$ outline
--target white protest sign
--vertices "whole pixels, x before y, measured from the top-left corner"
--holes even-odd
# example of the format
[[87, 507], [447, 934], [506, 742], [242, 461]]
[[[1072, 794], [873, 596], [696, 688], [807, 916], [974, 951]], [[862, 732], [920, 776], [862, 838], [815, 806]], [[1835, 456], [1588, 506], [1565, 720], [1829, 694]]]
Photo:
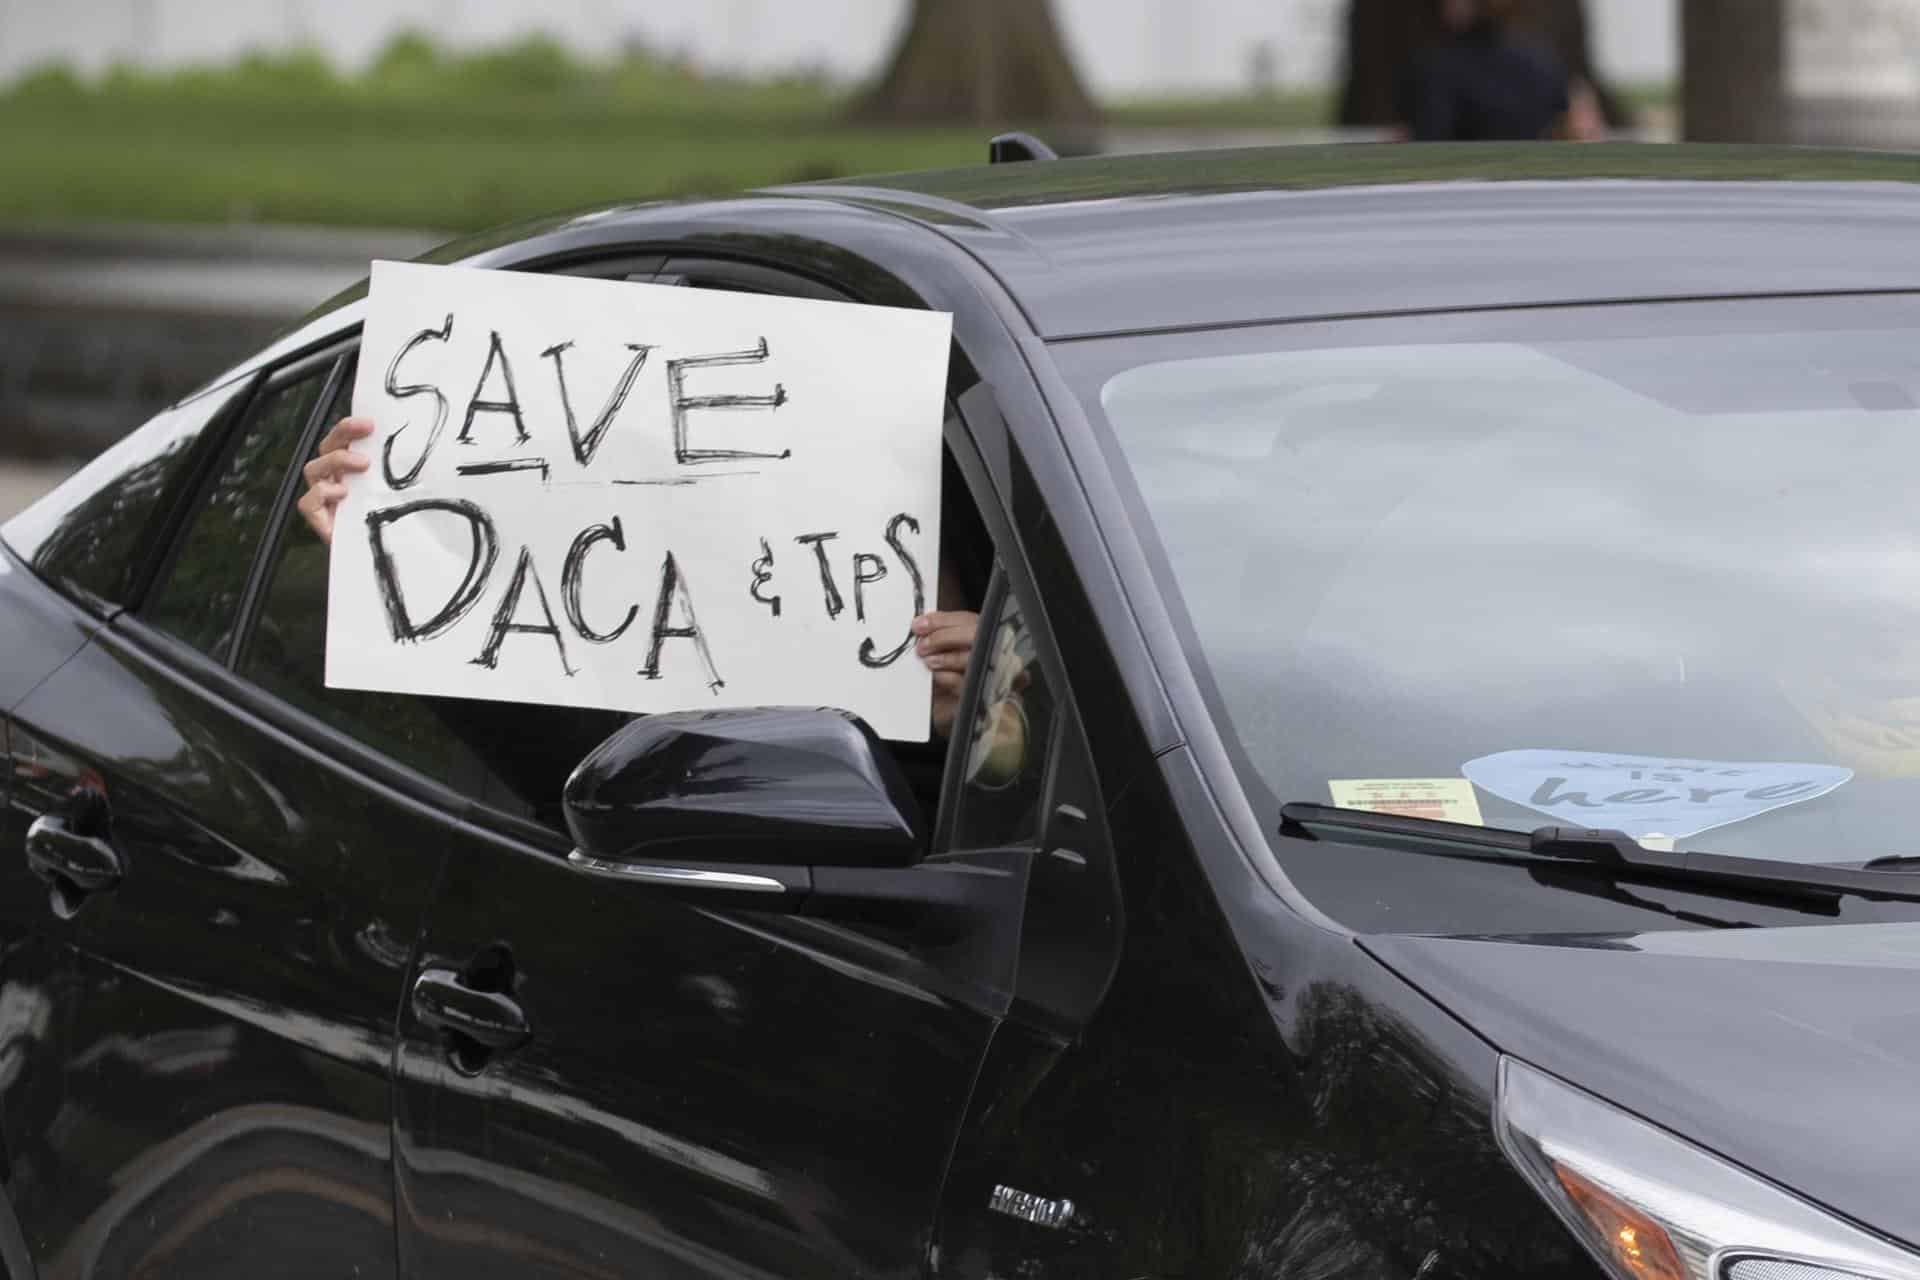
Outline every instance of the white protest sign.
[[1493, 795], [1551, 816], [1556, 825], [1620, 830], [1637, 839], [1657, 835], [1678, 839], [1824, 795], [1851, 779], [1851, 769], [1823, 764], [1770, 762], [1736, 762], [1591, 752], [1526, 749], [1495, 753], [1466, 762], [1460, 769], [1467, 779]]
[[331, 552], [326, 672], [328, 686], [657, 712], [753, 705], [833, 706], [860, 714], [882, 737], [920, 742], [928, 736], [932, 676], [913, 652], [908, 625], [917, 610], [934, 608], [939, 571], [941, 435], [951, 317], [929, 312], [512, 272], [375, 262], [352, 408], [377, 430], [360, 448], [373, 465], [352, 479], [337, 516]]

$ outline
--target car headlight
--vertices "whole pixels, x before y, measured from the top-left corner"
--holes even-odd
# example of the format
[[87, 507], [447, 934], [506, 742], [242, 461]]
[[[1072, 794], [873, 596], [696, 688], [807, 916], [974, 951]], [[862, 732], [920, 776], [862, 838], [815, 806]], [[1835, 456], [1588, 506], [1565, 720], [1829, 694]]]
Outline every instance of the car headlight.
[[1920, 1280], [1920, 1258], [1591, 1095], [1510, 1057], [1501, 1059], [1496, 1127], [1502, 1149], [1615, 1280]]

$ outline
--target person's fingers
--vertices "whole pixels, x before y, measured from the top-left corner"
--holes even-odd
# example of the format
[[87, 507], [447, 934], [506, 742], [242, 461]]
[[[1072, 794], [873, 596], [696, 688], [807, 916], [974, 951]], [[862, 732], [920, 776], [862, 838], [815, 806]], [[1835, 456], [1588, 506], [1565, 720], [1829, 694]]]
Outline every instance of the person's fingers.
[[964, 680], [964, 674], [960, 672], [946, 671], [934, 671], [933, 676], [933, 688], [937, 694], [946, 693], [957, 694], [962, 687]]
[[923, 644], [949, 646], [957, 641], [970, 644], [978, 629], [977, 621], [970, 620], [963, 623], [951, 623], [931, 629], [922, 639]]
[[330, 545], [333, 520], [333, 512], [331, 507], [320, 501], [310, 491], [295, 504], [303, 519], [324, 544]]
[[347, 494], [347, 487], [338, 481], [324, 480], [313, 485], [297, 500], [296, 507], [305, 521], [324, 542], [330, 544], [335, 509]]
[[961, 650], [938, 652], [924, 655], [925, 666], [936, 672], [964, 673], [969, 665], [970, 650]]
[[952, 624], [932, 630], [920, 639], [916, 646], [916, 652], [924, 656], [957, 651], [966, 652], [972, 650], [977, 632], [977, 619], [963, 624]]
[[369, 465], [365, 458], [351, 452], [351, 444], [374, 433], [374, 425], [369, 419], [348, 417], [340, 420], [329, 430], [316, 447], [314, 456], [303, 468], [303, 474], [309, 483], [336, 476], [345, 470], [360, 471]]
[[915, 618], [911, 625], [913, 632], [918, 635], [925, 635], [943, 627], [961, 625], [972, 627], [978, 623], [978, 614], [971, 611], [958, 610], [942, 611], [936, 610], [923, 613]]
[[337, 478], [344, 473], [357, 473], [367, 470], [372, 463], [364, 456], [342, 448], [316, 456], [303, 466], [303, 476], [310, 485], [325, 479]]
[[347, 417], [338, 421], [321, 440], [315, 451], [317, 456], [348, 448], [352, 442], [370, 436], [374, 430], [374, 425], [370, 419], [357, 417]]

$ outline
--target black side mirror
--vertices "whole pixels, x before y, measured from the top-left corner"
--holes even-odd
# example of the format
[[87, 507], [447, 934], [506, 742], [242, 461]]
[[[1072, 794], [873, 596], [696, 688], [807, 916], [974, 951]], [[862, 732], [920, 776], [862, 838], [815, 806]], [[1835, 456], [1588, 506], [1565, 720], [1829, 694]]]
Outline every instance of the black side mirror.
[[1010, 989], [1032, 852], [1014, 849], [926, 858], [919, 809], [892, 754], [857, 716], [829, 709], [763, 708], [654, 715], [632, 722], [594, 750], [576, 769], [564, 791], [564, 813], [576, 845], [567, 862], [581, 873], [676, 894], [717, 895], [731, 906], [823, 915], [841, 921], [911, 928], [920, 946], [991, 989]]
[[897, 868], [913, 865], [925, 850], [918, 807], [892, 755], [860, 718], [831, 709], [759, 708], [651, 715], [628, 724], [593, 751], [575, 770], [564, 791], [564, 815], [577, 847], [576, 859], [602, 864], [684, 863], [795, 867]]

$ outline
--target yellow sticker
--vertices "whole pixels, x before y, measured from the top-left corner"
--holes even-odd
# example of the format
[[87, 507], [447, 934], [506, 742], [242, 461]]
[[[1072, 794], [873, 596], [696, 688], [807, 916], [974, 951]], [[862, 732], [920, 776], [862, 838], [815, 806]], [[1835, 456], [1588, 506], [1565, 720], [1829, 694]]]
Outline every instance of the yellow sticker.
[[1332, 803], [1338, 807], [1424, 818], [1482, 826], [1482, 817], [1472, 783], [1462, 778], [1436, 778], [1432, 779], [1367, 779], [1329, 780]]

